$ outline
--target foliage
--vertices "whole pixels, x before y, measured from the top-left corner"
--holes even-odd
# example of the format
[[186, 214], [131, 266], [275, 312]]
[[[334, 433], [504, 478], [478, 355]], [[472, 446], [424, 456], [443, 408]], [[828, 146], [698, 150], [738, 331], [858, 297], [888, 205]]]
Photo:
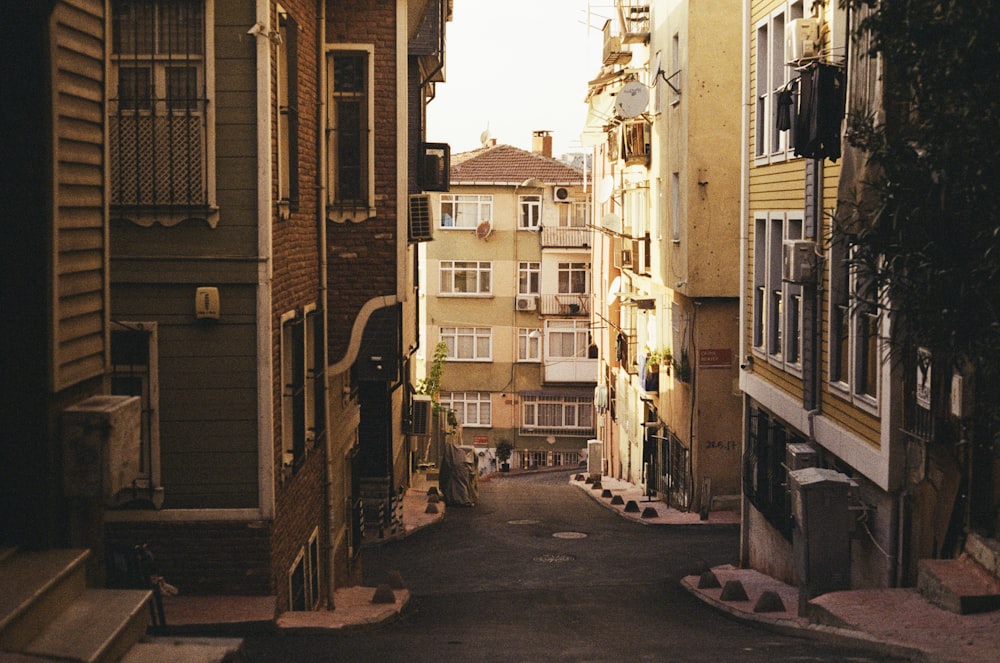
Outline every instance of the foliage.
[[854, 113], [848, 118], [848, 141], [866, 151], [883, 176], [876, 184], [882, 206], [872, 224], [845, 238], [853, 249], [853, 260], [873, 276], [873, 285], [884, 297], [871, 296], [893, 317], [893, 348], [931, 347], [936, 360], [956, 367], [971, 363], [980, 382], [997, 383], [1000, 349], [1000, 93], [1000, 3], [929, 0], [885, 0], [873, 6], [870, 0], [846, 0], [854, 8], [872, 7], [871, 14], [858, 25], [858, 34], [871, 37], [871, 55], [883, 58], [885, 123], [877, 123], [873, 115]]
[[415, 393], [431, 395], [435, 400], [439, 391], [443, 372], [443, 368], [447, 358], [447, 344], [443, 341], [439, 341], [435, 347], [433, 357], [427, 373], [426, 377], [418, 381], [415, 387]]
[[691, 367], [688, 350], [682, 349], [679, 357], [673, 357], [673, 368], [676, 378], [683, 382], [689, 382], [691, 378]]
[[668, 347], [650, 350], [647, 356], [647, 366], [657, 366], [661, 364], [667, 364], [671, 363], [673, 357], [671, 349]]
[[503, 463], [508, 461], [512, 454], [513, 449], [513, 445], [508, 439], [502, 439], [497, 442], [495, 449], [496, 449], [496, 456], [499, 462]]

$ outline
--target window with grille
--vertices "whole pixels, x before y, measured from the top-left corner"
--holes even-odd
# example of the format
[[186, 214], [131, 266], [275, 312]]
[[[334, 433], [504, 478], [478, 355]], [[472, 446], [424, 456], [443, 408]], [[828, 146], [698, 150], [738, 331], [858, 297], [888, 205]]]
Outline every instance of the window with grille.
[[371, 53], [366, 50], [338, 50], [330, 53], [328, 67], [328, 86], [330, 98], [327, 104], [329, 129], [328, 146], [330, 204], [327, 215], [334, 221], [354, 220], [359, 221], [374, 215], [374, 194], [372, 101], [371, 96], [372, 74]]
[[206, 58], [210, 56], [206, 43], [205, 0], [114, 0], [111, 4], [112, 35], [108, 99], [111, 203], [114, 210], [130, 216], [178, 207], [186, 208], [185, 219], [191, 208], [211, 206], [208, 112], [209, 90], [213, 82], [206, 78]]

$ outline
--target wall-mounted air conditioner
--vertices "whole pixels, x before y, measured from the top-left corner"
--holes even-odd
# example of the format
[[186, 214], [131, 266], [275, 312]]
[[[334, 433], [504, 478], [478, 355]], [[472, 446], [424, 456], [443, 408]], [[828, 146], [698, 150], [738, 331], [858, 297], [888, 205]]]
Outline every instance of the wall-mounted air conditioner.
[[535, 295], [519, 295], [516, 297], [515, 304], [516, 310], [521, 311], [532, 311], [536, 310], [538, 297]]
[[803, 284], [815, 282], [816, 260], [815, 243], [808, 240], [795, 240], [786, 242], [782, 246], [783, 251], [782, 260], [782, 280], [791, 283]]
[[572, 202], [573, 199], [570, 196], [570, 190], [566, 187], [553, 187], [553, 200], [556, 202]]
[[410, 432], [414, 435], [429, 435], [431, 425], [432, 401], [430, 395], [417, 394], [412, 397], [412, 407], [410, 423]]
[[799, 18], [791, 21], [786, 25], [785, 34], [785, 52], [786, 60], [790, 62], [797, 62], [804, 59], [818, 57], [821, 40], [820, 32], [821, 26], [819, 18]]

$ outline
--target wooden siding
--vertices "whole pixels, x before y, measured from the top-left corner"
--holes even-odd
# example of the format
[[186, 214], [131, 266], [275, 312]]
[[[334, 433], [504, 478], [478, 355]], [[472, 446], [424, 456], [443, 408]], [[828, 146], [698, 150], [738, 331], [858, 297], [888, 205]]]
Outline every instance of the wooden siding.
[[52, 253], [52, 389], [59, 390], [103, 374], [106, 370], [107, 308], [106, 292], [107, 276], [106, 206], [104, 186], [104, 3], [99, 0], [67, 0], [56, 4], [51, 19], [51, 59], [54, 64], [52, 92], [53, 110], [53, 204], [54, 227]]

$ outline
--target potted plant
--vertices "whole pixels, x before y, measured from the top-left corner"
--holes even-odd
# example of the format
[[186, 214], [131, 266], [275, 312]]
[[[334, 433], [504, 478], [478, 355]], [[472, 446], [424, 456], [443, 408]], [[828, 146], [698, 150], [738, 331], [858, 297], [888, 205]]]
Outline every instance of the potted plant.
[[508, 439], [500, 439], [496, 445], [496, 456], [502, 472], [509, 472], [510, 467], [509, 460], [512, 454], [513, 449], [513, 445]]
[[691, 378], [691, 366], [687, 350], [682, 350], [679, 359], [674, 358], [673, 367], [676, 372], [677, 379], [683, 382], [690, 382]]

